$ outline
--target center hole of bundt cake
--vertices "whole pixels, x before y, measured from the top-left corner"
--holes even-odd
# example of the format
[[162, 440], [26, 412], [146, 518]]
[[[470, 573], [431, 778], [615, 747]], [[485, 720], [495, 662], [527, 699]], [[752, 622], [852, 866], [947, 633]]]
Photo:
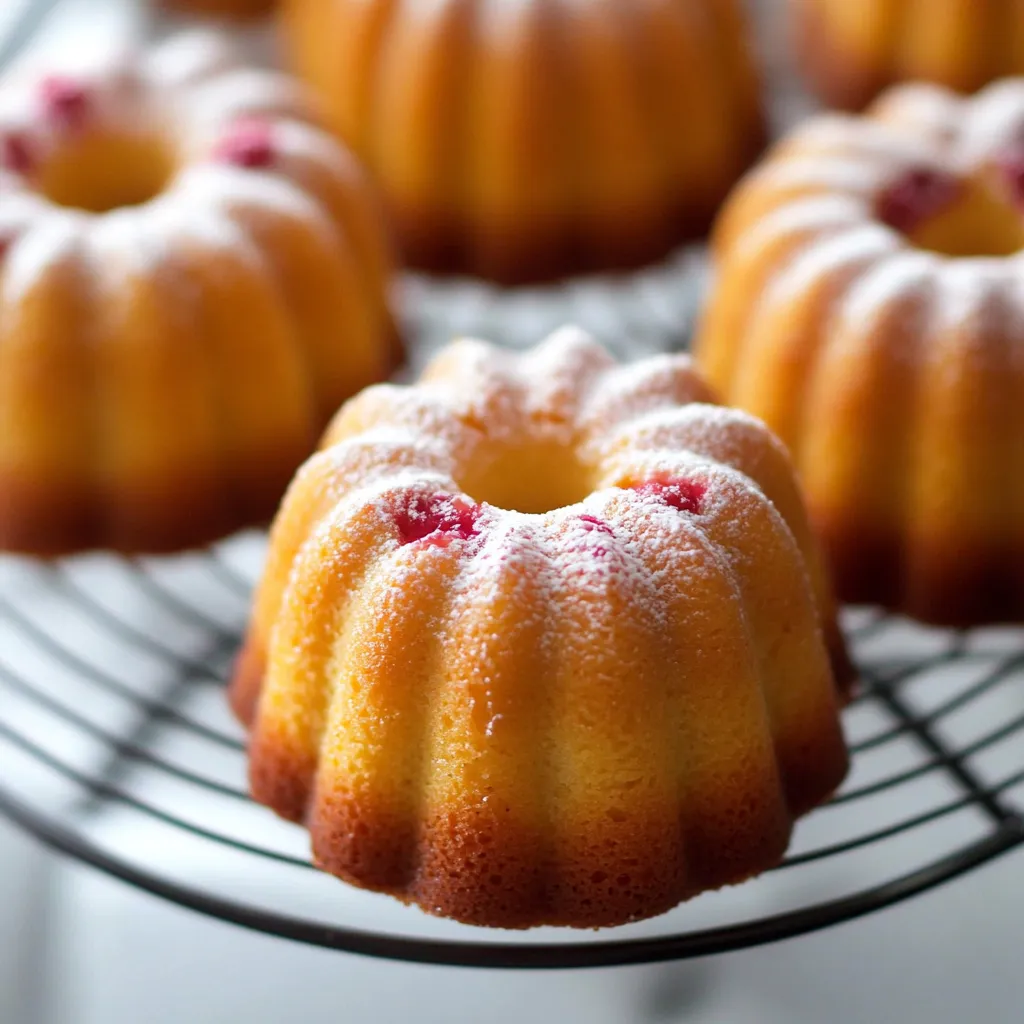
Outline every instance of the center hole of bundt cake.
[[88, 134], [68, 140], [40, 167], [39, 184], [42, 192], [52, 201], [60, 205], [96, 213], [103, 213], [119, 208], [140, 205], [154, 198], [164, 190], [174, 171], [174, 165], [170, 151], [160, 140], [145, 136]]
[[458, 483], [474, 500], [507, 510], [531, 514], [540, 514], [581, 502], [593, 489], [593, 469], [581, 461], [570, 445], [554, 442], [535, 441], [521, 444], [501, 445], [481, 467], [464, 474]]
[[952, 257], [1000, 257], [1014, 254], [1024, 247], [1024, 156], [1012, 156], [998, 160], [975, 175], [966, 177], [931, 168], [912, 168], [890, 183], [878, 196], [875, 208], [879, 219], [906, 236], [917, 248]]

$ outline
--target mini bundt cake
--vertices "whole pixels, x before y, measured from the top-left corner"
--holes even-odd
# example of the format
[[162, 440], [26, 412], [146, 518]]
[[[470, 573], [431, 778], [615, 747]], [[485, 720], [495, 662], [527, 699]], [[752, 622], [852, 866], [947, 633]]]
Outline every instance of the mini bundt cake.
[[181, 36], [142, 56], [76, 76], [54, 76], [10, 86], [0, 94], [0, 548], [45, 556], [101, 546], [128, 552], [171, 550], [206, 542], [235, 529], [271, 517], [289, 481], [342, 401], [366, 385], [387, 377], [399, 353], [388, 305], [389, 259], [385, 228], [369, 185], [353, 158], [315, 123], [300, 88], [282, 76], [240, 67], [216, 36]]
[[879, 603], [933, 623], [963, 625], [1024, 618], [1024, 313], [1024, 80], [1008, 80], [964, 100], [936, 86], [897, 86], [863, 118], [822, 115], [796, 131], [740, 187], [723, 214], [714, 239], [717, 284], [695, 346], [699, 365], [726, 400], [759, 416], [788, 444], [797, 465], [812, 516], [830, 557], [839, 595], [849, 601]]
[[[847, 762], [837, 710], [850, 674], [787, 455], [761, 423], [715, 404], [685, 356], [658, 357], [623, 368], [582, 333], [567, 328], [527, 355], [512, 355], [475, 340], [458, 342], [436, 357], [417, 386], [372, 387], [341, 409], [320, 452], [300, 471], [274, 526], [268, 563], [231, 692], [236, 712], [251, 725], [250, 768], [254, 797], [287, 818], [308, 824], [317, 864], [347, 881], [418, 904], [427, 912], [488, 926], [605, 926], [657, 914], [703, 890], [743, 880], [780, 860], [795, 818], [823, 801], [843, 779]], [[833, 642], [833, 671], [821, 622]]]
[[760, 93], [738, 0], [515, 0], [440, 0], [427, 4], [372, 0], [286, 0], [282, 10], [293, 64], [321, 93], [330, 122], [379, 179], [409, 264], [434, 272], [466, 273], [512, 284], [637, 265], [662, 257], [678, 244], [704, 232], [729, 187], [757, 154], [765, 140]]
[[790, 0], [798, 62], [820, 97], [833, 106], [859, 111], [885, 88], [901, 82], [927, 81], [963, 92], [973, 92], [1001, 77], [1024, 73], [1024, 5], [1018, 0]]

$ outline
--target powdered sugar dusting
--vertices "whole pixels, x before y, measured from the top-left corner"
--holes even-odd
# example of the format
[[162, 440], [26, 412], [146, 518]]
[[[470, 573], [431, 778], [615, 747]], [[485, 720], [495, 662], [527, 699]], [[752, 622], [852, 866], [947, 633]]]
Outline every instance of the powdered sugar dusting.
[[[783, 143], [765, 166], [748, 179], [744, 200], [766, 211], [733, 241], [737, 257], [755, 264], [765, 252], [785, 251], [767, 278], [766, 302], [782, 303], [807, 296], [820, 287], [838, 288], [832, 344], [862, 344], [878, 317], [888, 317], [886, 334], [907, 358], [919, 359], [919, 346], [912, 343], [922, 332], [974, 345], [973, 358], [982, 358], [987, 337], [1007, 332], [1016, 337], [1024, 320], [1017, 299], [1023, 253], [1008, 257], [975, 256], [955, 258], [917, 249], [905, 235], [915, 229], [917, 216], [934, 217], [974, 189], [1021, 175], [1018, 153], [1024, 149], [1024, 81], [996, 82], [968, 100], [933, 85], [911, 85], [891, 90], [863, 118], [827, 114], [812, 120]], [[907, 196], [899, 196], [892, 228], [877, 223], [886, 217], [886, 191], [907, 181], [915, 186]], [[825, 194], [815, 191], [826, 182]], [[1006, 217], [1018, 215], [1008, 207]]]
[[838, 155], [816, 156], [797, 156], [790, 160], [766, 163], [756, 179], [758, 187], [772, 191], [802, 193], [811, 192], [834, 191], [870, 196], [888, 177], [891, 171], [876, 160], [860, 159], [855, 154], [841, 159]]
[[1018, 258], [1013, 268], [1008, 268], [1006, 277], [998, 293], [1004, 308], [1005, 326], [1011, 341], [1008, 347], [1008, 356], [1013, 372], [1024, 373], [1024, 259]]
[[[577, 417], [580, 403], [595, 381], [615, 364], [611, 356], [585, 332], [578, 328], [570, 326], [556, 331], [545, 342], [526, 354], [516, 372], [524, 386], [522, 391], [526, 415], [543, 418], [553, 426], [559, 423], [567, 423]], [[571, 431], [564, 439], [571, 443]]]
[[[21, 233], [16, 244], [12, 245], [0, 267], [0, 301], [9, 308], [23, 301], [45, 275], [49, 267], [77, 252], [83, 235], [83, 218], [70, 214], [44, 217], [30, 222], [32, 228]], [[0, 223], [5, 216], [4, 203], [0, 202]]]
[[153, 87], [159, 90], [174, 90], [196, 85], [212, 77], [220, 75], [239, 67], [239, 57], [225, 36], [217, 32], [199, 30], [180, 34], [169, 39], [153, 49], [142, 65], [143, 72]]
[[445, 392], [435, 388], [418, 389], [386, 384], [370, 387], [344, 405], [325, 435], [324, 444], [329, 447], [347, 439], [357, 439], [370, 430], [399, 430], [416, 438], [417, 448], [428, 445], [434, 449], [442, 448], [457, 465], [473, 459], [486, 440], [481, 421], [474, 415], [476, 402], [472, 396], [467, 395], [461, 405]]
[[[531, 565], [531, 587], [544, 589], [563, 604], [595, 600], [612, 588], [629, 594], [632, 606], [654, 621], [665, 612], [649, 567], [673, 564], [673, 537], [702, 534], [701, 518], [735, 517], [740, 531], [744, 506], [771, 504], [751, 480], [675, 442], [681, 427], [697, 439], [704, 433], [735, 431], [737, 446], [765, 428], [742, 413], [692, 402], [693, 393], [704, 391], [686, 356], [658, 357], [621, 367], [580, 331], [563, 332], [525, 356], [502, 353], [479, 341], [456, 342], [434, 360], [423, 382], [416, 386], [379, 385], [353, 400], [340, 413], [328, 440], [339, 502], [367, 506], [396, 545], [417, 549], [390, 566], [393, 586], [407, 586], [421, 558], [458, 557], [461, 566], [453, 581], [452, 615], [470, 614], [469, 607], [486, 608], [524, 565]], [[527, 450], [535, 434], [548, 432], [553, 411], [571, 416], [565, 429], [596, 458], [592, 491], [578, 502], [532, 515], [488, 504], [486, 495], [462, 493], [458, 481], [509, 444]], [[549, 418], [529, 414], [545, 408]]]
[[[363, 185], [348, 153], [323, 133], [306, 127], [316, 116], [302, 88], [285, 76], [243, 67], [226, 38], [210, 31], [181, 35], [146, 52], [116, 56], [99, 67], [90, 66], [73, 76], [27, 78], [0, 90], [0, 149], [4, 139], [21, 138], [33, 164], [19, 176], [0, 171], [0, 228], [10, 264], [13, 240], [19, 250], [52, 220], [66, 224], [70, 215], [86, 237], [86, 249], [118, 256], [120, 245], [132, 245], [132, 264], [160, 274], [159, 262], [173, 256], [172, 240], [188, 236], [206, 244], [254, 250], [248, 227], [264, 213], [300, 222], [304, 230], [322, 233], [327, 245], [336, 246], [346, 225], [333, 223], [331, 214], [303, 184], [303, 180], [335, 181], [342, 191]], [[73, 136], [94, 131], [153, 140], [166, 147], [178, 165], [163, 193], [140, 206], [97, 214], [71, 214], [36, 192], [30, 217], [25, 217], [26, 197], [36, 172]], [[43, 265], [34, 255], [46, 250], [44, 242], [30, 245], [6, 273], [8, 302], [26, 291]], [[263, 152], [250, 137], [232, 149], [233, 167], [211, 162], [238, 134], [240, 118], [257, 118], [270, 143]], [[277, 169], [278, 145], [283, 146], [285, 161]], [[174, 287], [173, 275], [166, 274], [168, 287]]]
[[141, 135], [165, 129], [163, 102], [150, 103], [134, 78], [118, 63], [74, 74], [52, 74], [22, 79], [0, 90], [0, 140], [10, 146], [14, 141], [30, 158], [21, 172], [29, 181], [33, 180], [39, 168], [64, 146], [68, 139], [74, 139], [86, 133], [132, 134]]
[[[637, 503], [623, 503], [620, 492], [606, 492], [592, 496], [578, 508], [562, 509], [536, 518], [507, 512], [490, 520], [478, 546], [467, 550], [464, 563], [453, 584], [452, 616], [482, 616], [499, 601], [509, 600], [509, 581], [520, 580], [520, 588], [535, 596], [519, 604], [526, 622], [542, 630], [551, 624], [555, 608], [559, 617], [572, 616], [574, 609], [606, 605], [610, 593], [627, 594], [632, 614], [655, 630], [664, 628], [665, 604], [658, 595], [658, 580], [650, 571], [652, 556], [662, 537], [674, 529], [639, 509]], [[598, 629], [599, 616], [590, 615], [591, 626]], [[472, 652], [460, 651], [462, 657], [472, 656]]]
[[210, 221], [205, 230], [212, 232], [218, 224], [223, 226], [222, 239], [255, 251], [262, 251], [258, 229], [279, 220], [300, 226], [305, 232], [319, 236], [326, 249], [339, 246], [339, 228], [317, 200], [286, 178], [263, 170], [210, 162], [191, 167], [177, 179], [161, 198], [165, 214], [178, 217], [184, 230], [196, 219]]
[[[31, 229], [36, 222], [48, 213], [48, 204], [30, 192], [16, 191], [12, 183], [10, 192], [0, 204], [0, 243], [5, 254], [9, 254], [17, 239]], [[8, 184], [0, 177], [0, 193]]]
[[895, 163], [912, 163], [935, 158], [937, 151], [936, 139], [929, 137], [923, 138], [910, 132], [873, 120], [827, 113], [812, 118], [796, 129], [791, 136], [780, 144], [770, 163], [783, 163], [793, 159], [853, 160], [860, 164], [868, 161], [882, 164]]
[[[996, 161], [1024, 146], [1024, 81], [1012, 79], [993, 84], [967, 100], [935, 85], [915, 84], [892, 88], [862, 117], [825, 114], [811, 119], [792, 133], [740, 188], [740, 199], [766, 211], [732, 241], [737, 251], [753, 255], [791, 235], [815, 237], [835, 235], [847, 229], [889, 218], [903, 234], [916, 225], [904, 223], [902, 204], [892, 218], [886, 215], [886, 197], [904, 181], [955, 183], [970, 179]], [[926, 201], [932, 193], [945, 203], [937, 188], [925, 195], [924, 216], [937, 212]]]
[[909, 294], [922, 292], [933, 285], [940, 259], [932, 254], [911, 250], [902, 250], [887, 257], [858, 278], [845, 293], [836, 310], [837, 332], [841, 334], [846, 324], [860, 328], [873, 323], [882, 311]]
[[710, 398], [708, 389], [696, 372], [689, 357], [684, 355], [659, 355], [621, 367], [616, 373], [606, 375], [592, 391], [581, 412], [581, 425], [588, 437], [588, 443], [595, 444], [613, 432], [623, 430], [625, 425], [654, 409], [677, 406]]
[[275, 120], [312, 120], [312, 108], [310, 100], [301, 86], [286, 76], [253, 69], [238, 69], [208, 79], [191, 90], [187, 96], [187, 102], [192, 132], [212, 141], [236, 120], [260, 117]]
[[994, 157], [1010, 145], [1024, 143], [1024, 81], [1017, 79], [1008, 79], [989, 86], [967, 104], [960, 139], [957, 147], [969, 164], [976, 166]]
[[291, 119], [282, 119], [275, 123], [275, 139], [278, 151], [278, 158], [275, 169], [302, 185], [306, 184], [310, 170], [327, 171], [335, 181], [366, 187], [369, 183], [366, 173], [350, 151], [337, 145], [336, 140], [325, 131], [307, 122]]
[[924, 350], [945, 378], [945, 387], [958, 388], [966, 374], [982, 374], [989, 365], [1001, 365], [1010, 346], [1004, 341], [1011, 332], [1011, 306], [1005, 300], [1010, 273], [1003, 260], [950, 261], [941, 266], [938, 273], [929, 326], [929, 343]]
[[838, 280], [896, 250], [901, 244], [897, 234], [873, 224], [865, 224], [843, 232], [820, 237], [809, 243], [775, 276], [765, 297], [766, 305], [783, 304], [813, 288], [817, 282]]
[[811, 239], [822, 234], [835, 234], [862, 226], [868, 218], [868, 203], [845, 194], [820, 194], [784, 203], [773, 210], [747, 232], [737, 238], [736, 253], [756, 253], [783, 236], [801, 236]]
[[960, 96], [941, 86], [924, 83], [906, 83], [893, 88], [876, 102], [869, 112], [872, 122], [891, 127], [893, 135], [908, 135], [918, 138], [927, 138], [941, 142], [950, 142], [956, 135], [963, 119], [964, 101]]
[[602, 452], [605, 457], [624, 449], [635, 451], [650, 450], [689, 450], [704, 454], [711, 449], [716, 450], [715, 462], [724, 458], [738, 461], [749, 455], [751, 447], [770, 446], [783, 453], [782, 445], [767, 429], [762, 422], [744, 411], [730, 407], [696, 403], [678, 407], [670, 406], [655, 409], [622, 425], [608, 434], [602, 441]]

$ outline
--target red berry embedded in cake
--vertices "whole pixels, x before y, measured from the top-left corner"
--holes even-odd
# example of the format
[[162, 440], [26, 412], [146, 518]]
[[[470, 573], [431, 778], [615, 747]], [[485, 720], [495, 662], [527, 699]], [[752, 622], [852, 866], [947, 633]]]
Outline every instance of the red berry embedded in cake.
[[698, 515], [702, 510], [702, 503], [709, 487], [704, 482], [683, 478], [676, 479], [652, 480], [635, 486], [633, 490], [643, 495], [652, 497], [677, 510]]
[[1011, 201], [1015, 206], [1024, 207], [1024, 142], [1020, 142], [1002, 153], [996, 158], [995, 165]]
[[45, 116], [50, 123], [63, 130], [77, 130], [82, 127], [87, 117], [89, 105], [88, 89], [80, 82], [68, 77], [55, 75], [44, 78], [40, 84], [40, 95]]
[[409, 495], [403, 507], [396, 508], [392, 515], [398, 529], [400, 544], [405, 545], [425, 540], [443, 546], [456, 539], [467, 540], [479, 535], [478, 523], [481, 513], [481, 507], [449, 494]]
[[269, 166], [274, 160], [276, 153], [271, 126], [266, 122], [259, 120], [248, 120], [237, 122], [215, 147], [215, 156], [222, 161], [246, 168], [259, 168]]
[[17, 132], [11, 132], [0, 137], [0, 167], [20, 176], [25, 176], [31, 173], [35, 165], [35, 161], [29, 141], [24, 134]]
[[876, 202], [876, 210], [878, 218], [891, 227], [903, 233], [909, 233], [922, 223], [954, 203], [962, 192], [962, 183], [956, 176], [931, 168], [915, 168], [905, 173], [886, 188], [879, 196]]

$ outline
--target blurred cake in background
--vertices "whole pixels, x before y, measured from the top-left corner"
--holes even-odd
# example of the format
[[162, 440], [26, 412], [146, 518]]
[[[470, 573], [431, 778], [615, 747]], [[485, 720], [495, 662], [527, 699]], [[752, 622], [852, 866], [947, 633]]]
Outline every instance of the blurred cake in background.
[[696, 341], [697, 361], [724, 399], [761, 417], [789, 446], [800, 473], [813, 520], [825, 543], [841, 599], [882, 605], [937, 624], [960, 626], [1024, 618], [1024, 79], [1009, 79], [966, 99], [938, 86], [905, 84], [883, 95], [864, 117], [822, 114], [796, 130], [740, 186], [724, 210], [714, 235], [716, 283]]
[[799, 64], [823, 102], [845, 109], [860, 109], [889, 84], [917, 80], [934, 82], [962, 92], [973, 92], [999, 77], [1024, 73], [1024, 5], [1018, 0], [789, 0]]
[[739, 3], [734, 0], [515, 0], [438, 0], [428, 3], [397, 3], [392, 0], [288, 0], [282, 7], [291, 65], [318, 89], [332, 125], [377, 176], [409, 264], [429, 271], [475, 275], [506, 283], [550, 280], [575, 273], [636, 266], [659, 259], [683, 241], [701, 235], [725, 193], [762, 147], [765, 136], [761, 92]]
[[284, 76], [240, 66], [218, 36], [203, 34], [178, 37], [148, 52], [84, 74], [59, 73], [20, 81], [0, 92], [0, 548], [48, 556], [97, 546], [127, 551], [162, 551], [197, 545], [271, 516], [292, 474], [344, 398], [389, 374], [399, 356], [388, 296], [391, 275], [386, 232], [372, 189], [352, 155], [316, 124], [303, 90]]

